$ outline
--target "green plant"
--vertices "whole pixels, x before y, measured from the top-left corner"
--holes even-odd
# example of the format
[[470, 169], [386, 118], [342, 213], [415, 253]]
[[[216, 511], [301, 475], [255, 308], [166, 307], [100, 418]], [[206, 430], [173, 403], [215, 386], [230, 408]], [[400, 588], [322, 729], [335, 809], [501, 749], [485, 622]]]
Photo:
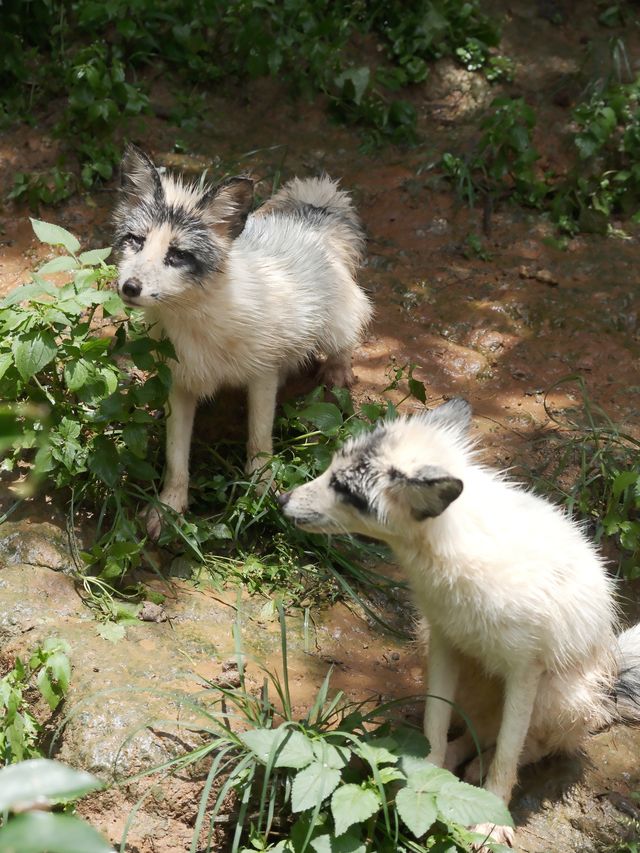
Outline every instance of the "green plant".
[[546, 186], [536, 178], [534, 167], [539, 155], [532, 143], [532, 133], [536, 120], [534, 110], [521, 98], [498, 98], [491, 103], [491, 111], [480, 123], [481, 135], [469, 156], [464, 158], [448, 153], [443, 154], [442, 165], [448, 178], [452, 181], [458, 193], [469, 205], [473, 205], [478, 194], [485, 198], [513, 197], [523, 203], [538, 207], [546, 193]]
[[[69, 647], [65, 641], [57, 638], [50, 638], [35, 649], [26, 663], [17, 657], [13, 668], [0, 679], [0, 709], [3, 713], [0, 719], [0, 761], [5, 765], [42, 755], [37, 744], [42, 728], [30, 710], [25, 693], [35, 686], [53, 712], [67, 693], [70, 678]], [[0, 806], [0, 815], [3, 810]]]
[[[485, 69], [490, 80], [509, 75], [508, 59], [492, 54], [500, 38], [498, 27], [480, 10], [479, 0], [422, 0], [409, 8], [399, 0], [342, 0], [321, 8], [307, 0], [240, 0], [232, 4], [199, 0], [107, 0], [103, 3], [81, 0], [70, 5], [60, 0], [34, 0], [27, 4], [7, 0], [3, 6], [3, 32], [0, 36], [0, 78], [4, 93], [0, 119], [9, 124], [51, 98], [65, 96], [67, 105], [56, 129], [79, 159], [83, 186], [110, 178], [120, 150], [117, 141], [131, 118], [148, 111], [149, 101], [137, 72], [152, 64], [164, 63], [183, 81], [202, 90], [203, 83], [232, 78], [244, 79], [272, 75], [285, 80], [293, 94], [308, 96], [325, 95], [336, 115], [363, 128], [369, 146], [383, 141], [412, 142], [416, 136], [416, 111], [410, 102], [395, 95], [402, 87], [425, 80], [429, 60], [449, 54], [470, 69]], [[34, 202], [55, 203], [63, 198], [62, 189], [50, 192], [50, 178], [22, 177], [14, 191]], [[378, 48], [373, 62], [361, 44], [369, 40]], [[193, 125], [193, 118], [185, 114], [183, 101], [180, 120], [183, 126]], [[109, 32], [108, 40], [94, 35]]]
[[[312, 705], [301, 719], [294, 714], [289, 687], [286, 631], [283, 607], [279, 605], [282, 677], [266, 668], [263, 686], [257, 695], [248, 690], [238, 622], [235, 627], [239, 687], [227, 689], [205, 681], [206, 691], [192, 708], [205, 716], [206, 744], [145, 773], [182, 769], [189, 764], [207, 759], [208, 770], [194, 827], [191, 851], [197, 850], [207, 821], [212, 827], [222, 810], [233, 806], [232, 832], [225, 848], [234, 853], [256, 850], [289, 853], [348, 851], [366, 853], [423, 853], [428, 850], [468, 851], [478, 836], [463, 826], [481, 822], [512, 823], [504, 803], [487, 791], [461, 782], [452, 774], [428, 763], [429, 744], [421, 733], [390, 718], [394, 702], [367, 711], [364, 703], [348, 703], [341, 691], [331, 696], [329, 671]], [[223, 779], [212, 796], [213, 784]]]
[[590, 400], [584, 381], [580, 376], [569, 376], [561, 382], [577, 383], [582, 402], [580, 409], [562, 412], [562, 418], [545, 403], [546, 412], [559, 429], [553, 440], [553, 461], [545, 466], [544, 472], [535, 472], [534, 479], [539, 487], [559, 498], [573, 515], [587, 522], [597, 543], [608, 541], [614, 543], [619, 554], [619, 572], [628, 579], [640, 578], [640, 467], [639, 458], [640, 442], [617, 426], [602, 409]]
[[56, 166], [48, 171], [25, 173], [19, 172], [15, 174], [13, 187], [9, 193], [7, 198], [19, 200], [26, 200], [32, 210], [37, 210], [40, 204], [55, 204], [60, 202], [72, 195], [76, 188], [76, 182], [73, 174]]
[[112, 848], [99, 833], [83, 821], [71, 814], [42, 811], [43, 805], [56, 806], [63, 804], [67, 807], [75, 800], [102, 787], [102, 783], [94, 776], [47, 759], [32, 759], [0, 770], [0, 849], [4, 851], [19, 851], [23, 853], [112, 853]]
[[557, 189], [551, 207], [553, 216], [563, 229], [571, 233], [580, 230], [607, 233], [612, 213], [619, 212], [631, 216], [634, 221], [640, 221], [640, 165], [638, 161], [640, 154], [640, 76], [633, 83], [625, 84], [613, 82], [594, 92], [589, 99], [576, 107], [573, 114], [575, 125], [573, 140], [579, 161]]
[[[13, 413], [29, 411], [32, 417], [20, 416], [12, 421], [20, 436], [1, 464], [5, 470], [28, 470], [71, 494], [72, 515], [84, 503], [98, 513], [94, 549], [78, 557], [78, 567], [87, 591], [98, 586], [105, 592], [139, 562], [142, 547], [132, 515], [138, 500], [158, 474], [153, 462], [153, 440], [149, 436], [149, 426], [156, 422], [152, 413], [163, 407], [170, 383], [170, 370], [165, 361], [173, 354], [167, 341], [154, 341], [134, 323], [122, 316], [122, 302], [110, 286], [114, 270], [105, 264], [110, 249], [81, 252], [77, 239], [60, 227], [33, 220], [34, 231], [47, 244], [63, 247], [68, 252], [46, 263], [33, 277], [33, 282], [14, 291], [0, 303], [0, 397], [14, 404]], [[45, 279], [45, 275], [65, 271], [71, 279], [60, 288]], [[134, 363], [137, 373], [128, 371], [128, 358]]]

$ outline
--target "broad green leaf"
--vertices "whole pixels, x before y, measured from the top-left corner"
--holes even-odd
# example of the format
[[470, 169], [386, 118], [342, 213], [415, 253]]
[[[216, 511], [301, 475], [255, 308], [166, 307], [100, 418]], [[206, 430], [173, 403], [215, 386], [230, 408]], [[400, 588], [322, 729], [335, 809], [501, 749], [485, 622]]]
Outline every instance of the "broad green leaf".
[[435, 795], [439, 814], [448, 822], [453, 822], [468, 826], [478, 823], [492, 823], [503, 826], [513, 826], [513, 821], [509, 812], [503, 801], [494, 794], [484, 789], [456, 780], [446, 785]]
[[367, 848], [360, 838], [349, 833], [346, 833], [337, 838], [332, 835], [324, 834], [317, 837], [310, 842], [310, 846], [314, 853], [366, 853]]
[[39, 240], [50, 245], [61, 245], [69, 252], [75, 254], [80, 248], [80, 243], [75, 236], [65, 229], [57, 225], [39, 220], [31, 218], [31, 223], [34, 231]]
[[364, 66], [357, 68], [350, 68], [337, 75], [335, 79], [335, 84], [344, 94], [348, 98], [352, 100], [357, 104], [360, 104], [369, 84], [370, 78], [370, 70], [368, 66]]
[[422, 837], [437, 818], [438, 814], [435, 794], [416, 791], [406, 786], [397, 792], [395, 801], [398, 813], [405, 824], [417, 838]]
[[56, 287], [49, 283], [41, 281], [34, 281], [32, 283], [18, 287], [5, 297], [0, 303], [0, 308], [6, 308], [30, 299], [35, 296], [47, 295], [51, 295], [57, 291]]
[[78, 268], [78, 263], [75, 258], [67, 255], [56, 257], [44, 264], [38, 271], [39, 274], [54, 273], [73, 270]]
[[323, 737], [312, 742], [312, 748], [315, 759], [326, 766], [336, 769], [342, 769], [348, 762], [350, 758], [350, 750], [344, 747], [337, 747], [327, 742]]
[[78, 259], [82, 265], [94, 265], [105, 261], [110, 255], [113, 250], [109, 247], [105, 248], [86, 251], [80, 254]]
[[12, 349], [17, 370], [25, 381], [44, 367], [54, 358], [58, 350], [53, 333], [47, 330], [38, 330], [15, 338], [12, 345]]
[[148, 436], [148, 431], [143, 424], [127, 423], [123, 429], [122, 434], [122, 438], [127, 448], [136, 456], [142, 458], [146, 455]]
[[640, 471], [636, 470], [629, 470], [618, 473], [613, 480], [612, 490], [613, 496], [617, 498], [628, 487], [637, 483], [640, 479]]
[[88, 468], [108, 486], [114, 487], [118, 481], [120, 474], [120, 462], [117, 449], [111, 440], [103, 436], [99, 436], [95, 439], [93, 450], [88, 459]]
[[380, 781], [384, 786], [390, 782], [402, 780], [406, 781], [406, 777], [404, 773], [396, 768], [394, 767], [388, 766], [379, 768], [378, 773]]
[[380, 738], [374, 738], [359, 745], [357, 749], [358, 754], [370, 764], [377, 766], [381, 764], [393, 764], [398, 762], [399, 756], [390, 751], [394, 746], [392, 739], [388, 737], [382, 737]]
[[125, 627], [121, 624], [117, 624], [113, 622], [108, 622], [97, 625], [96, 629], [97, 633], [105, 639], [113, 643], [117, 642], [125, 637], [126, 632]]
[[60, 695], [57, 694], [52, 684], [48, 670], [44, 668], [39, 671], [37, 678], [37, 682], [39, 690], [49, 706], [51, 710], [55, 710], [61, 699]]
[[78, 294], [77, 299], [79, 303], [87, 307], [108, 303], [113, 298], [113, 292], [106, 290], [97, 290], [92, 285]]
[[71, 676], [71, 667], [69, 659], [65, 651], [60, 650], [55, 652], [46, 660], [46, 666], [56, 680], [60, 691], [65, 692], [68, 690]]
[[410, 726], [398, 726], [393, 732], [390, 738], [393, 744], [392, 751], [402, 756], [412, 756], [418, 758], [426, 758], [430, 751], [429, 742], [422, 732]]
[[318, 806], [323, 801], [333, 792], [340, 782], [340, 773], [337, 769], [325, 767], [320, 762], [314, 762], [307, 767], [297, 773], [293, 781], [291, 798], [292, 810], [295, 813]]
[[340, 410], [335, 404], [331, 403], [317, 402], [306, 406], [298, 415], [300, 419], [311, 422], [321, 433], [329, 434], [338, 430], [342, 423], [343, 419]]
[[0, 812], [10, 810], [15, 804], [25, 804], [45, 800], [55, 801], [73, 799], [102, 787], [103, 783], [91, 774], [73, 769], [59, 762], [43, 758], [34, 759], [11, 765], [0, 770]]
[[380, 809], [380, 799], [378, 794], [372, 790], [355, 784], [345, 784], [335, 790], [331, 799], [331, 811], [334, 819], [336, 835], [341, 835], [355, 823], [361, 823], [367, 820]]
[[274, 729], [255, 729], [242, 733], [240, 737], [243, 742], [258, 758], [262, 763], [267, 764], [270, 758], [274, 761], [273, 766], [300, 769], [310, 764], [314, 757], [310, 739], [301, 732], [296, 730], [285, 728], [278, 728]]
[[109, 314], [123, 313], [125, 307], [123, 301], [117, 292], [110, 293], [110, 298], [103, 303], [103, 310]]
[[81, 429], [81, 424], [66, 417], [63, 417], [58, 427], [58, 432], [62, 438], [68, 441], [76, 438], [80, 435]]
[[408, 785], [415, 790], [423, 791], [436, 792], [453, 781], [457, 781], [455, 776], [448, 771], [442, 768], [438, 768], [427, 760], [410, 756], [402, 756], [400, 763], [402, 769], [407, 777]]
[[90, 364], [83, 359], [79, 359], [65, 364], [64, 371], [64, 378], [68, 389], [73, 392], [79, 390], [86, 382], [90, 374]]
[[12, 353], [0, 353], [0, 378], [1, 380], [8, 369], [14, 362], [14, 357]]
[[6, 853], [113, 853], [113, 848], [92, 826], [71, 815], [36, 811], [16, 816], [0, 829], [0, 850]]
[[117, 390], [118, 384], [118, 371], [116, 367], [104, 367], [96, 370], [96, 376], [99, 376], [104, 382], [108, 395], [112, 394]]

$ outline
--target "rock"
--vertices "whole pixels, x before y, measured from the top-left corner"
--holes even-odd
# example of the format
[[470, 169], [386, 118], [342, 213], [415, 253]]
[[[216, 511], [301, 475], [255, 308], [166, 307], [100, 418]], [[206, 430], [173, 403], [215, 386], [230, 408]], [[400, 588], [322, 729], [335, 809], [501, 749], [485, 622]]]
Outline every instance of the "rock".
[[6, 522], [0, 526], [0, 568], [7, 565], [23, 564], [50, 568], [56, 571], [71, 572], [76, 568], [70, 551], [66, 532], [48, 522], [31, 523], [27, 520], [18, 522]]

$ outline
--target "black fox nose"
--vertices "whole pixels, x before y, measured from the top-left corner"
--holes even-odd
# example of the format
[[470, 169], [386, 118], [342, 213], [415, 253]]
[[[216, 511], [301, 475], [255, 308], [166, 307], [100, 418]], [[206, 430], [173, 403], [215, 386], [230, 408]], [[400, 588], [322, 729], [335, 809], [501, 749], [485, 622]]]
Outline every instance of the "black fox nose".
[[283, 509], [289, 501], [291, 496], [291, 492], [286, 492], [278, 495], [277, 498], [279, 504]]
[[138, 279], [134, 278], [130, 278], [124, 282], [121, 289], [123, 294], [128, 297], [134, 298], [140, 295], [142, 288], [142, 284]]

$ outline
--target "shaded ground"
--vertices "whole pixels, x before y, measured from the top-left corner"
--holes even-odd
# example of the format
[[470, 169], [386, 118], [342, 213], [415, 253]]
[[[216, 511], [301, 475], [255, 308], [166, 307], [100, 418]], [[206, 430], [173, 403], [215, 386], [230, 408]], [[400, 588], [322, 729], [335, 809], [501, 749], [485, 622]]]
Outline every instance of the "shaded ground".
[[[377, 399], [387, 384], [388, 362], [417, 364], [416, 376], [426, 384], [429, 405], [459, 393], [471, 401], [492, 463], [530, 468], [544, 461], [546, 444], [538, 438], [555, 428], [544, 407], [544, 391], [563, 378], [578, 373], [584, 377], [589, 394], [624, 430], [637, 435], [640, 416], [638, 229], [625, 226], [627, 237], [578, 236], [562, 251], [554, 246], [552, 227], [535, 214], [503, 206], [494, 211], [489, 234], [483, 234], [483, 213], [460, 207], [433, 166], [443, 152], [472, 142], [475, 115], [495, 94], [484, 80], [441, 60], [428, 82], [411, 94], [419, 111], [424, 143], [410, 150], [387, 148], [370, 156], [362, 155], [354, 132], [329, 124], [322, 103], [291, 102], [272, 80], [210, 94], [199, 133], [192, 136], [153, 116], [134, 129], [131, 136], [162, 163], [192, 171], [249, 170], [260, 180], [258, 191], [267, 196], [275, 173], [304, 175], [326, 170], [353, 191], [369, 236], [369, 259], [360, 279], [376, 303], [376, 319], [355, 360], [358, 399]], [[115, 645], [101, 638], [67, 577], [57, 571], [64, 563], [64, 544], [43, 556], [42, 537], [49, 542], [52, 530], [37, 527], [35, 549], [25, 550], [25, 526], [13, 530], [0, 527], [5, 564], [0, 577], [0, 633], [5, 659], [55, 630], [72, 643], [74, 671], [68, 709], [98, 689], [129, 686], [192, 690], [194, 671], [215, 678], [232, 649], [231, 625], [236, 616], [236, 593], [173, 586], [166, 608], [170, 621], [128, 628], [128, 638]], [[591, 739], [586, 762], [554, 760], [525, 773], [515, 804], [519, 848], [530, 853], [607, 850], [619, 840], [637, 837], [638, 810], [630, 793], [640, 788], [640, 733], [617, 728]], [[291, 620], [294, 701], [303, 709], [333, 662], [334, 684], [355, 699], [417, 694], [423, 686], [419, 651], [398, 642], [341, 603], [314, 615], [311, 631]], [[598, 51], [586, 58], [582, 45], [595, 31], [593, 4], [577, 3], [564, 26], [551, 25], [540, 5], [520, 2], [494, 5], [506, 18], [503, 51], [518, 60], [515, 88], [540, 110], [538, 145], [550, 166], [562, 162], [562, 111], [553, 102], [578, 96], [587, 74], [597, 74]], [[172, 717], [165, 700], [145, 693], [139, 701], [95, 698], [70, 719], [59, 756], [107, 774], [125, 732], [152, 717]], [[186, 777], [154, 793], [139, 811], [132, 830], [130, 850], [158, 853], [188, 849], [199, 783]], [[0, 215], [0, 293], [17, 286], [46, 251], [33, 240], [25, 209], [9, 204]], [[0, 138], [0, 190], [8, 190], [14, 172], [53, 164], [58, 143], [48, 138], [46, 122]], [[76, 232], [87, 246], [109, 245], [108, 215], [116, 189], [111, 187], [41, 215]], [[272, 665], [277, 660], [278, 634], [275, 624], [259, 616], [263, 601], [243, 600], [241, 608], [247, 651]], [[118, 839], [142, 782], [132, 791], [114, 791], [82, 806], [93, 822]], [[129, 772], [168, 753], [167, 739], [145, 730], [141, 744], [122, 760], [121, 772]], [[557, 413], [580, 404], [576, 387], [566, 383], [550, 393], [546, 404]], [[23, 515], [60, 522], [60, 506], [29, 506]], [[488, 260], [476, 257], [467, 242], [470, 234], [481, 236]], [[171, 102], [169, 89], [156, 85], [151, 101], [160, 108]], [[191, 154], [173, 154], [176, 138]], [[636, 34], [630, 33], [627, 48], [632, 56]], [[261, 683], [257, 665], [251, 675]]]

